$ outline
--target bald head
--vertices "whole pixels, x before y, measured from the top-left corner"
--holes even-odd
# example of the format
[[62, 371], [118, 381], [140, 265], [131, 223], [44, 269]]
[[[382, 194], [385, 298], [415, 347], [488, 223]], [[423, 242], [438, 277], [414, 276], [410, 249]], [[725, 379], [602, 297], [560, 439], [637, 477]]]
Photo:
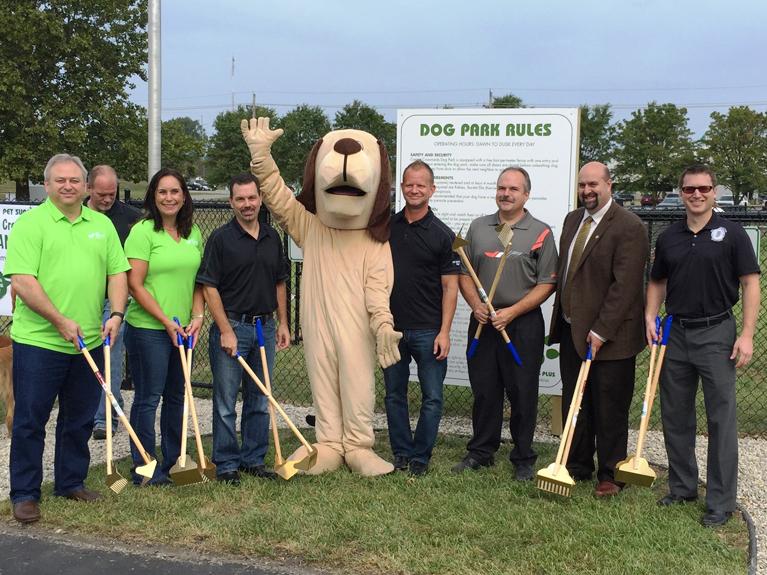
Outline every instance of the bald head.
[[610, 201], [612, 193], [612, 182], [610, 176], [609, 170], [606, 165], [600, 162], [589, 162], [582, 167], [579, 173], [578, 180], [578, 192], [579, 198], [589, 213], [593, 214], [597, 212], [602, 208]]

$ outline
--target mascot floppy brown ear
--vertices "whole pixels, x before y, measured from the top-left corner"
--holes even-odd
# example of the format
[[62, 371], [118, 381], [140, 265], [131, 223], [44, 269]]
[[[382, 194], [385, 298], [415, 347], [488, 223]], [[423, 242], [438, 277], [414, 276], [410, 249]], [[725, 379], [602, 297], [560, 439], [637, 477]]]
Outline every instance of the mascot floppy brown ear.
[[368, 133], [357, 130], [337, 130], [329, 133], [315, 144], [308, 158], [305, 166], [302, 193], [296, 198], [310, 213], [315, 213], [326, 226], [338, 229], [367, 229], [371, 237], [383, 243], [389, 239], [390, 219], [390, 196], [391, 176], [388, 155], [383, 144]]

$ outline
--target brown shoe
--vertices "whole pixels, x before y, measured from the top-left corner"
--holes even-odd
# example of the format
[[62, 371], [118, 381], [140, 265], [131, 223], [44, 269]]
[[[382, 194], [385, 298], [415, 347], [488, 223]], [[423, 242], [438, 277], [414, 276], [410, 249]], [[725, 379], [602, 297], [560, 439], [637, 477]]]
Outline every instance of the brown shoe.
[[618, 485], [610, 481], [600, 481], [597, 485], [594, 494], [597, 498], [611, 497], [615, 496], [619, 494], [622, 488]]
[[34, 500], [26, 500], [13, 504], [13, 517], [19, 522], [23, 524], [27, 524], [35, 522], [39, 520], [41, 516], [38, 502]]
[[66, 494], [66, 498], [74, 500], [79, 501], [89, 502], [98, 500], [102, 498], [101, 494], [95, 491], [89, 490], [85, 488], [80, 489]]

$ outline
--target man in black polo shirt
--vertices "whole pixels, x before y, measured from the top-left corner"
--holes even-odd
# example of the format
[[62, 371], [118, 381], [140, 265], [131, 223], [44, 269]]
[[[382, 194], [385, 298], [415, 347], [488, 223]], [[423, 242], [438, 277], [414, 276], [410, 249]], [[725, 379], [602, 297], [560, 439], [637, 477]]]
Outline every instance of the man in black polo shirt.
[[[249, 172], [232, 177], [229, 184], [230, 201], [235, 218], [213, 232], [207, 242], [203, 259], [196, 280], [204, 286], [204, 296], [214, 320], [209, 336], [209, 353], [213, 378], [213, 462], [217, 465], [218, 480], [238, 485], [240, 480], [239, 470], [261, 478], [275, 479], [275, 474], [264, 467], [264, 458], [268, 448], [269, 414], [266, 398], [250, 380], [234, 357], [238, 351], [263, 381], [263, 374], [256, 332], [256, 320], [260, 318], [263, 325], [268, 368], [272, 372], [275, 350], [289, 347], [290, 337], [287, 320], [286, 280], [290, 272], [283, 251], [281, 238], [271, 226], [258, 220], [261, 198], [256, 180]], [[236, 432], [236, 400], [241, 384], [243, 392], [241, 424], [242, 444], [240, 448]], [[277, 327], [273, 316], [276, 309], [278, 317]]]
[[[695, 454], [696, 414], [696, 396], [699, 377], [702, 381], [709, 435], [707, 469], [706, 513], [701, 520], [704, 527], [726, 524], [736, 504], [738, 461], [738, 443], [736, 421], [736, 368], [746, 365], [753, 355], [753, 337], [760, 300], [759, 267], [750, 241], [742, 227], [714, 212], [716, 177], [707, 166], [698, 165], [686, 168], [680, 179], [680, 189], [687, 219], [671, 224], [657, 239], [655, 257], [647, 292], [645, 319], [648, 345], [653, 338], [655, 318], [665, 298], [667, 311], [673, 318], [664, 365], [661, 374], [661, 410], [664, 435], [669, 464], [669, 494], [658, 501], [663, 506], [697, 500], [698, 469]], [[743, 291], [743, 319], [741, 335], [736, 337], [736, 321], [730, 308], [738, 301], [741, 286]]]
[[[132, 226], [140, 218], [141, 211], [118, 200], [119, 184], [117, 174], [111, 166], [105, 165], [98, 165], [93, 167], [88, 175], [87, 188], [89, 195], [84, 202], [89, 208], [102, 213], [108, 217], [115, 227], [121, 243], [123, 246]], [[119, 329], [119, 335], [111, 344], [110, 352], [111, 370], [111, 390], [119, 405], [123, 407], [123, 399], [120, 391], [122, 379], [122, 372], [124, 353], [124, 333], [126, 324], [123, 320]], [[106, 410], [104, 392], [94, 418], [93, 438], [97, 440], [106, 440]], [[108, 297], [105, 296], [103, 321], [109, 319], [112, 314]], [[117, 432], [117, 418], [113, 416], [112, 421], [113, 432]]]
[[[406, 206], [392, 218], [390, 242], [394, 266], [394, 284], [390, 299], [390, 306], [394, 320], [394, 330], [404, 333], [399, 345], [401, 360], [384, 371], [386, 391], [385, 402], [390, 440], [396, 470], [409, 469], [412, 475], [426, 474], [442, 415], [443, 387], [450, 344], [449, 334], [457, 302], [460, 261], [452, 248], [454, 233], [429, 209], [429, 200], [436, 189], [431, 168], [424, 161], [416, 160], [404, 170], [401, 188]], [[420, 415], [414, 435], [411, 429], [408, 408], [408, 388], [411, 358], [416, 361], [422, 396]]]

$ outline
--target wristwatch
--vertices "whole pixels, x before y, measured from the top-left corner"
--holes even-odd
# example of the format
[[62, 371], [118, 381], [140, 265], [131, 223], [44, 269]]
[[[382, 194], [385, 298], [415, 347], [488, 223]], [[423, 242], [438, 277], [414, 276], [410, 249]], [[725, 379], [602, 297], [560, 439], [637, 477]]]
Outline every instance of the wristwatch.
[[126, 315], [122, 312], [117, 311], [113, 311], [110, 315], [110, 319], [114, 317], [118, 317], [122, 320], [120, 321], [124, 320], [124, 315]]

